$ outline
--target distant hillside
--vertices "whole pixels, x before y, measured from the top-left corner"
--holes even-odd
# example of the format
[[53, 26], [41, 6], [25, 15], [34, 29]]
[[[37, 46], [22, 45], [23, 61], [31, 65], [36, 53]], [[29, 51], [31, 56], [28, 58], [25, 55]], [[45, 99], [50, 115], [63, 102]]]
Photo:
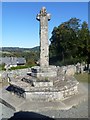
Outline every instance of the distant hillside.
[[[13, 47], [2, 47], [2, 52], [18, 52], [22, 51], [20, 52], [29, 51], [39, 51], [39, 46], [35, 46], [37, 47], [29, 48], [25, 48]], [[0, 47], [0, 49], [1, 49], [1, 48]]]
[[39, 51], [40, 47], [38, 46], [31, 48], [32, 51]]

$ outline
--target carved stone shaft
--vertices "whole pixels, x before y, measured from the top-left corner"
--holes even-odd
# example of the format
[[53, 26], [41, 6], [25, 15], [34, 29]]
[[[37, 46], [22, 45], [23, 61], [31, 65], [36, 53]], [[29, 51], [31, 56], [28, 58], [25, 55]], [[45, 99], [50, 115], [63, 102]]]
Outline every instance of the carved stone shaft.
[[49, 49], [48, 34], [48, 22], [50, 19], [50, 14], [47, 14], [46, 12], [46, 8], [44, 7], [43, 6], [40, 12], [40, 14], [38, 14], [36, 18], [37, 18], [38, 21], [40, 21], [40, 34], [39, 32], [40, 36], [40, 67], [42, 68], [50, 66], [49, 65]]

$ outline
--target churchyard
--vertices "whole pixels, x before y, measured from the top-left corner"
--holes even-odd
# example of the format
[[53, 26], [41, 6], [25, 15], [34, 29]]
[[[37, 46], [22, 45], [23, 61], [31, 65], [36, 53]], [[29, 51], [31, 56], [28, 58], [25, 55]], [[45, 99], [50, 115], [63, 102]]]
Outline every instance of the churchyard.
[[[78, 81], [81, 86], [84, 86], [79, 88], [79, 90], [80, 88], [83, 93], [84, 94], [82, 98], [82, 94], [80, 97], [76, 95], [77, 96], [70, 98], [72, 99], [67, 99], [63, 101], [65, 104], [70, 106], [73, 103], [72, 108], [70, 107], [70, 110], [68, 107], [68, 110], [65, 110], [65, 106], [63, 109], [63, 107], [60, 103], [56, 102], [52, 103], [54, 102], [45, 103], [43, 104], [48, 104], [48, 107], [49, 106], [46, 110], [45, 106], [47, 106], [47, 105], [43, 106], [42, 105], [43, 102], [39, 103], [41, 104], [40, 106], [38, 102], [37, 103], [38, 105], [37, 106], [39, 109], [38, 109], [39, 113], [53, 118], [53, 117], [56, 118], [65, 118], [72, 117], [70, 118], [76, 117], [76, 114], [78, 119], [78, 117], [81, 118], [79, 117], [83, 118], [88, 117], [88, 104], [87, 100], [88, 86], [86, 85], [88, 81], [88, 76], [89, 78], [90, 74], [86, 73], [88, 72], [84, 73], [83, 74], [81, 73], [73, 75], [75, 76], [75, 77]], [[17, 78], [19, 75], [23, 77], [25, 74], [25, 72], [28, 72], [28, 69], [23, 69], [21, 70], [17, 70], [11, 71], [11, 76], [14, 76], [12, 77]], [[10, 108], [6, 109], [8, 108], [3, 108], [2, 111], [3, 113], [3, 117], [11, 117], [11, 115], [12, 115], [17, 111], [14, 111]], [[26, 107], [24, 106], [27, 106], [28, 104], [28, 108], [29, 108], [33, 111], [35, 111], [36, 102], [31, 102], [27, 101], [27, 104], [23, 105], [25, 104], [23, 104], [22, 109], [23, 110], [25, 110], [26, 109], [27, 111]], [[5, 80], [6, 73], [5, 75], [5, 71], [4, 70], [3, 78], [4, 78], [2, 83], [0, 83], [0, 89], [3, 88], [7, 88], [8, 85], [7, 76]], [[13, 97], [13, 99], [17, 99], [16, 100], [24, 102], [24, 98], [23, 100], [21, 96], [20, 98], [17, 94], [14, 94]], [[82, 101], [82, 102], [78, 104], [80, 105], [75, 105], [78, 101]], [[15, 103], [17, 104], [13, 103], [17, 106], [18, 106], [18, 102]], [[52, 108], [53, 109], [49, 108], [50, 107], [51, 107], [54, 106], [54, 109]], [[9, 113], [8, 114], [8, 109], [11, 109], [9, 111], [11, 112]], [[10, 96], [12, 96], [11, 94]], [[25, 107], [24, 109], [23, 107], [24, 107]], [[30, 111], [29, 109], [28, 111]], [[29, 105], [30, 104], [30, 107]], [[66, 107], [67, 109], [67, 106]], [[41, 111], [40, 109], [41, 108]]]
[[[28, 111], [29, 112], [33, 111], [34, 112], [38, 112], [50, 117], [53, 118], [64, 117], [62, 118], [68, 117], [72, 117], [74, 118], [76, 114], [78, 118], [79, 117], [88, 117], [88, 80], [90, 69], [85, 69], [87, 68], [87, 64], [83, 64], [78, 62], [76, 64], [60, 66], [51, 64], [50, 66], [49, 61], [49, 52], [48, 31], [48, 21], [50, 21], [51, 17], [51, 15], [47, 12], [45, 7], [42, 7], [39, 13], [40, 14], [37, 14], [36, 18], [39, 22], [40, 26], [39, 32], [40, 38], [40, 60], [39, 65], [29, 68], [13, 70], [6, 69], [6, 71], [1, 71], [0, 76], [0, 83], [1, 85], [0, 90], [1, 88], [0, 95], [0, 99], [2, 104], [9, 107], [9, 108], [14, 110], [16, 112], [24, 111], [24, 112]], [[78, 106], [85, 101], [84, 108], [82, 111], [82, 106]], [[50, 111], [52, 111], [54, 115], [51, 115]], [[70, 116], [66, 115], [66, 110], [67, 112]], [[55, 113], [55, 110], [59, 112]], [[47, 111], [49, 111], [49, 114], [47, 114]], [[65, 116], [62, 115], [65, 114]], [[79, 110], [79, 115], [78, 113]]]
[[[77, 73], [74, 74], [75, 78], [79, 81], [78, 82], [86, 83], [90, 83], [90, 78], [89, 80], [90, 76], [90, 75], [87, 71], [82, 74], [82, 73], [77, 74]], [[4, 86], [8, 85], [8, 81], [5, 73], [6, 73], [6, 71], [2, 71], [1, 73], [0, 71], [0, 88]], [[28, 67], [27, 70], [25, 69], [21, 69], [21, 74], [22, 72], [22, 71], [28, 71]], [[17, 72], [14, 72], [19, 70], [20, 71], [19, 69], [17, 70], [11, 70], [15, 73]], [[5, 74], [3, 76], [3, 78], [1, 78], [1, 74]], [[14, 77], [18, 75], [16, 73], [16, 75]], [[22, 77], [23, 77], [23, 76], [22, 75]]]

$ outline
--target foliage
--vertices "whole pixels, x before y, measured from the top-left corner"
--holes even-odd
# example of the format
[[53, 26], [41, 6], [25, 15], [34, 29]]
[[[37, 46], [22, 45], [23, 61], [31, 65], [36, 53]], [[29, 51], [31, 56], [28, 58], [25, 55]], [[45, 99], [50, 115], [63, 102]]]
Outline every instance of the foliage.
[[3, 63], [0, 65], [0, 70], [5, 70], [4, 66], [6, 65]]
[[33, 66], [31, 66], [25, 65], [24, 67], [24, 65], [22, 66], [11, 67], [10, 70], [22, 69], [28, 68]]
[[[27, 66], [33, 66], [33, 65], [36, 65], [36, 61], [38, 61], [39, 58], [39, 51], [36, 49], [37, 47], [35, 47], [35, 49], [34, 48], [31, 50], [30, 51], [27, 49], [27, 50], [26, 49], [24, 50], [24, 47], [23, 50], [21, 49], [17, 51], [17, 48], [16, 51], [14, 51], [15, 50], [15, 48], [11, 48], [12, 50], [11, 52], [5, 52], [6, 51], [2, 52], [2, 57], [6, 57], [7, 56], [7, 57], [11, 57], [12, 56], [12, 57], [24, 57], [26, 59], [26, 64]], [[8, 49], [8, 51], [10, 50], [10, 48], [7, 48]], [[5, 48], [2, 48], [6, 50]], [[13, 49], [14, 49], [14, 50]]]
[[80, 25], [80, 20], [76, 18], [72, 18], [68, 21], [63, 23], [57, 27], [54, 27], [53, 32], [52, 30], [52, 35], [50, 39], [51, 42], [50, 47], [50, 58], [56, 58], [54, 57], [58, 58], [56, 62], [55, 60], [56, 64], [58, 61], [62, 63], [63, 64], [72, 64], [77, 62], [81, 62], [83, 61], [87, 62], [88, 58], [87, 55], [88, 57], [88, 52], [90, 52], [90, 44], [88, 44], [90, 41], [90, 32], [88, 26], [88, 25], [85, 21], [81, 24]]
[[34, 51], [39, 51], [39, 46], [35, 46], [37, 47], [29, 48], [25, 48], [13, 47], [2, 47], [2, 49], [0, 49], [1, 51], [8, 52], [14, 52], [14, 51], [18, 52], [29, 51], [27, 52]]
[[35, 66], [36, 64], [34, 58], [30, 58], [32, 59], [28, 59], [26, 65], [30, 65]]

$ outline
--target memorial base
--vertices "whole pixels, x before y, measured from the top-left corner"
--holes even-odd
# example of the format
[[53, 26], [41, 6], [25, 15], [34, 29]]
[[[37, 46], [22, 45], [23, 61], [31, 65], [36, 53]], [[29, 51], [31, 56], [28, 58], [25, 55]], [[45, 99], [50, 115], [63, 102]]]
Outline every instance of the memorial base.
[[41, 66], [35, 66], [31, 68], [32, 74], [31, 72], [31, 76], [38, 78], [43, 78], [41, 77], [45, 78], [56, 77], [57, 75], [57, 71], [56, 66], [51, 66], [44, 68], [39, 67]]

